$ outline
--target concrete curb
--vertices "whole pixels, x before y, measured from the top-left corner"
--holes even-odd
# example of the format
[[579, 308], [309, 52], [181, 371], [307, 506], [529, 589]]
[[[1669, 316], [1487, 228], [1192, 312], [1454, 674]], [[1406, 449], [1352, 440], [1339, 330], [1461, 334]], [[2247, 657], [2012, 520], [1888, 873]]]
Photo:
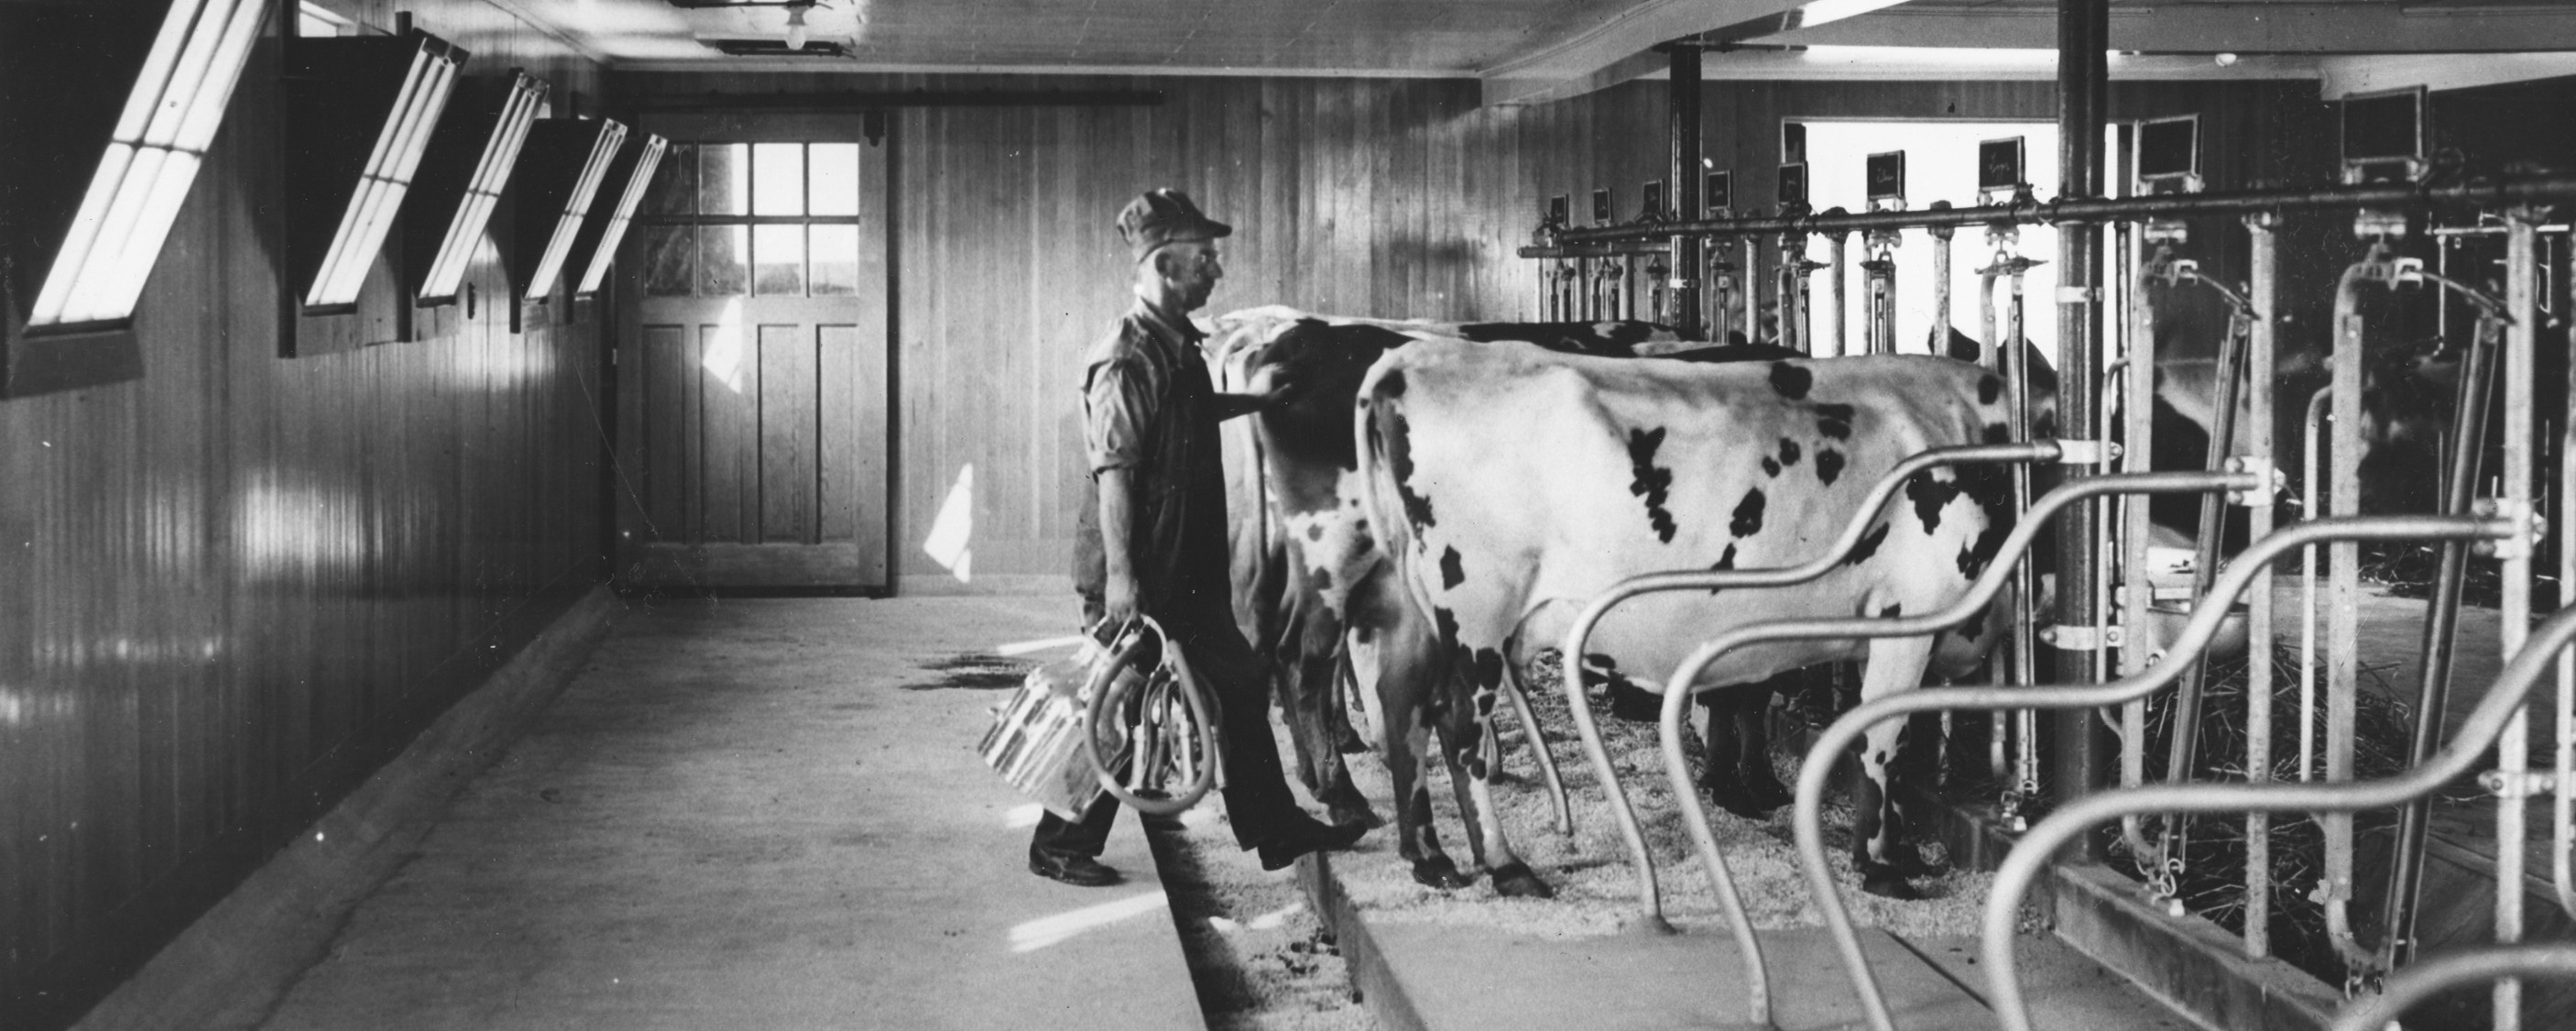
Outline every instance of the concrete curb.
[[1298, 877], [1325, 928], [1333, 935], [1361, 1002], [1384, 1031], [1430, 1031], [1414, 1002], [1404, 990], [1336, 876], [1326, 854], [1318, 853], [1299, 858], [1296, 865]]
[[508, 748], [569, 682], [604, 639], [622, 605], [607, 588], [598, 586], [583, 596], [478, 688], [457, 701], [401, 752], [173, 940], [75, 1025], [81, 1031], [143, 1029], [208, 1030], [258, 1027], [310, 966], [324, 957], [355, 907], [402, 868], [456, 792]]

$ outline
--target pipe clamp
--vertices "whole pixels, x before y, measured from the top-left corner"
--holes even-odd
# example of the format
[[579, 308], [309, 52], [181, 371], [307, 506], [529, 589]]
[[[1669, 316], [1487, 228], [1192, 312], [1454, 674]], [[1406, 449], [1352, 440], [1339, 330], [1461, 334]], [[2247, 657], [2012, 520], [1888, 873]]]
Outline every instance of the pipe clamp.
[[2268, 458], [2248, 455], [2229, 458], [2225, 464], [2225, 471], [2252, 477], [2259, 488], [2230, 490], [2226, 499], [2230, 504], [2249, 508], [2270, 507], [2276, 496], [2286, 490], [2286, 474]]
[[2551, 794], [2555, 789], [2555, 775], [2547, 771], [2513, 771], [2492, 770], [2479, 775], [2479, 785], [2491, 794], [2499, 797], [2519, 799]]
[[2121, 445], [2113, 442], [2079, 439], [2059, 439], [2054, 442], [2059, 451], [2056, 463], [2068, 465], [2106, 465], [2122, 455]]
[[2115, 624], [2104, 627], [2059, 624], [2041, 628], [2037, 632], [2038, 640], [2061, 650], [2078, 651], [2092, 651], [2104, 647], [2124, 647], [2125, 635], [2121, 626]]

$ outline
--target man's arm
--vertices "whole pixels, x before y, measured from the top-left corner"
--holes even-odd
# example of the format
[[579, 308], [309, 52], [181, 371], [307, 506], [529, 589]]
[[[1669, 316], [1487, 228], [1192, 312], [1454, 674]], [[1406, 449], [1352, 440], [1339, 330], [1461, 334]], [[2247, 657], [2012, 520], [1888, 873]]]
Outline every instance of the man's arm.
[[1130, 469], [1110, 468], [1097, 472], [1101, 529], [1106, 571], [1104, 606], [1105, 617], [1112, 627], [1123, 626], [1138, 613], [1138, 589], [1129, 552], [1134, 508]]

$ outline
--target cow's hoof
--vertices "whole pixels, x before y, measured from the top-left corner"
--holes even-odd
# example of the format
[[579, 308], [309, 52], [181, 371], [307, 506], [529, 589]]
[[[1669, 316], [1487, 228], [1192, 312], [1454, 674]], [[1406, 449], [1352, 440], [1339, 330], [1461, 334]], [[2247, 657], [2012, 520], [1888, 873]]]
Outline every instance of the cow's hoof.
[[1765, 771], [1761, 775], [1745, 777], [1746, 792], [1756, 804], [1769, 810], [1792, 804], [1796, 796], [1775, 777]]
[[1473, 878], [1461, 872], [1452, 860], [1445, 856], [1414, 861], [1412, 875], [1416, 883], [1443, 890], [1452, 890], [1465, 887], [1473, 883]]
[[1704, 781], [1699, 786], [1708, 792], [1712, 802], [1727, 812], [1746, 819], [1758, 821], [1767, 820], [1776, 805], [1766, 805], [1736, 784]]
[[1901, 901], [1916, 901], [1924, 898], [1895, 867], [1883, 864], [1865, 864], [1862, 872], [1862, 890], [1869, 894]]
[[1555, 893], [1552, 887], [1522, 863], [1516, 862], [1490, 871], [1493, 884], [1498, 894], [1509, 897], [1553, 898]]
[[1385, 822], [1365, 801], [1337, 802], [1328, 803], [1328, 814], [1331, 823], [1337, 825], [1357, 825], [1372, 829], [1384, 826]]

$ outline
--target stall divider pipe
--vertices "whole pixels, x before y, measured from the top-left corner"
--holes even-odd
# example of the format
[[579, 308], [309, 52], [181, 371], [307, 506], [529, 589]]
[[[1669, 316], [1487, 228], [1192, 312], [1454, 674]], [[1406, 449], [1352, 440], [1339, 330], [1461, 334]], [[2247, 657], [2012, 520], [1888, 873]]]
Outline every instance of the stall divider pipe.
[[1944, 466], [2014, 462], [2055, 462], [2065, 451], [2052, 441], [1961, 446], [1926, 450], [1901, 461], [1875, 483], [1839, 536], [1815, 557], [1799, 565], [1762, 569], [1709, 570], [1697, 569], [1643, 574], [1624, 579], [1589, 600], [1570, 624], [1559, 656], [1563, 666], [1560, 684], [1582, 747], [1611, 803], [1609, 807], [1638, 874], [1640, 922], [1651, 929], [1670, 931], [1663, 917], [1653, 862], [1632, 806], [1618, 782], [1583, 685], [1581, 663], [1590, 634], [1616, 605], [1643, 594], [1687, 590], [1775, 587], [1812, 581], [1837, 567], [1904, 482], [1922, 471]]
[[1847, 298], [1847, 253], [1848, 233], [1829, 233], [1830, 286], [1834, 309], [1833, 338], [1836, 357], [1850, 356], [1852, 352], [1849, 346], [1849, 324]]
[[[1703, 643], [1671, 674], [1661, 712], [1668, 775], [1688, 775], [1677, 745], [1680, 716], [1687, 697], [1705, 689], [1698, 683], [1707, 666], [1738, 648], [1771, 641], [1928, 636], [1975, 618], [1993, 602], [2011, 576], [2011, 569], [2026, 553], [2053, 516], [2073, 505], [2123, 492], [2185, 493], [2250, 488], [2255, 478], [2237, 473], [2166, 472], [2096, 476], [2069, 481], [2036, 501], [2001, 543], [1994, 559], [1957, 601], [1936, 612], [1892, 617], [1776, 620], [1733, 628]], [[1876, 722], [1849, 729], [1846, 715], [1808, 753], [1800, 772], [1795, 821], [1803, 867], [1872, 1028], [1890, 1029], [1888, 1013], [1824, 858], [1821, 821], [1823, 791], [1836, 755], [1863, 729], [1875, 728]], [[1921, 689], [1863, 703], [1856, 712], [1867, 712], [1920, 695], [1978, 698], [1979, 707], [2017, 709], [2041, 700], [2016, 688], [1994, 687]], [[1706, 861], [1717, 856], [1712, 835], [1705, 835], [1706, 815], [1693, 791], [1682, 808]], [[1921, 706], [1906, 711], [1931, 711], [1938, 706]], [[1838, 729], [1851, 730], [1839, 738], [1830, 736]]]
[[[2423, 626], [2419, 652], [2421, 666], [2408, 764], [2427, 762], [2440, 746], [2468, 554], [2460, 541], [2441, 546], [2437, 578]], [[2501, 328], [2495, 311], [2482, 315], [2461, 367], [2455, 391], [2455, 413], [2439, 510], [2445, 514], [2467, 514], [2472, 504], [2484, 447], [2495, 368], [2494, 344]], [[2420, 893], [2421, 863], [2427, 839], [2429, 800], [2419, 799], [2400, 808], [2389, 887], [2384, 899], [2380, 926], [2387, 929], [2382, 966], [2388, 970], [2413, 960], [2415, 913]]]
[[[2301, 782], [2314, 780], [2316, 771], [2314, 740], [2316, 694], [2317, 550], [2312, 546], [2303, 551], [2302, 578], [2303, 582], [2299, 728], [2299, 769]], [[2319, 501], [2324, 475], [2320, 465], [2320, 441], [2333, 389], [2330, 384], [2313, 392], [2306, 407], [2302, 496], [2302, 520], [2321, 518]]]
[[[2536, 244], [2534, 229], [2542, 213], [2521, 207], [2507, 212], [2505, 298], [2510, 320], [2502, 368], [2504, 425], [2500, 508], [2505, 518], [2529, 529], [2532, 516], [2534, 373], [2537, 341]], [[2494, 908], [2495, 941], [2509, 945], [2520, 941], [2524, 930], [2523, 883], [2526, 865], [2527, 799], [2534, 787], [2525, 776], [2529, 749], [2528, 707], [2520, 690], [2511, 694], [2515, 703], [2496, 744], [2498, 771], [2496, 883], [2514, 887], [2497, 892]], [[2527, 539], [2518, 547], [2500, 549], [2502, 573], [2500, 645], [2505, 654], [2515, 655], [2526, 642], [2530, 629], [2531, 548]], [[2494, 1031], [2519, 1031], [2522, 992], [2520, 979], [2505, 976], [2494, 984]]]
[[[2194, 276], [2193, 280], [2221, 294], [2231, 307], [2230, 326], [2217, 355], [2211, 437], [2204, 455], [2204, 467], [2215, 468], [2224, 465], [2232, 454], [2246, 349], [2250, 345], [2251, 317], [2243, 300], [2217, 284]], [[2196, 758], [2202, 692], [2207, 670], [2207, 661], [2195, 658], [2186, 668], [2177, 686], [2164, 780], [2173, 784], [2192, 780]], [[2208, 590], [2222, 556], [2227, 498], [2204, 496], [2198, 518], [2191, 589], [2195, 601]], [[2188, 820], [2178, 817], [2163, 820], [2161, 851], [2168, 866], [2185, 861], [2188, 838]], [[2249, 707], [2259, 707], [2258, 696], [2248, 691]], [[2263, 664], [2257, 659], [2249, 662], [2249, 670]]]
[[[2026, 337], [2025, 300], [2026, 269], [2035, 262], [2017, 256], [2010, 266], [2010, 297], [2004, 353], [2011, 395], [2010, 431], [2014, 440], [2027, 440], [2031, 431], [2029, 361], [2031, 349]], [[2037, 799], [2039, 787], [2038, 713], [2024, 708], [2014, 712], [2012, 786], [2007, 795], [2004, 817], [2013, 830], [2021, 829]], [[2013, 682], [2030, 683], [2037, 679], [2036, 596], [2034, 572], [2025, 553], [2016, 553], [2013, 572], [2015, 590], [2009, 604]], [[2092, 385], [2091, 371], [2098, 363], [2065, 363], [2060, 379], [2059, 414], [2071, 426], [2089, 426], [2089, 412], [2080, 413], [2068, 407], [2065, 399]], [[2029, 468], [2018, 466], [2012, 468], [2011, 488], [2016, 511], [2029, 511], [2032, 499]], [[2090, 588], [2068, 568], [2060, 566], [2060, 591]], [[2089, 511], [2078, 510], [2068, 518], [2069, 525], [2089, 521]]]
[[[1949, 339], [1953, 322], [1952, 298], [1953, 258], [1952, 244], [1955, 233], [1955, 226], [1930, 227], [1929, 234], [1932, 240], [1932, 272], [1934, 295], [1932, 322], [1929, 334], [1928, 353], [1935, 355], [1949, 354]], [[1933, 210], [1947, 210], [1952, 206], [1945, 200], [1936, 200], [1930, 205]]]
[[[2433, 761], [2386, 780], [2254, 785], [2209, 784], [2163, 785], [2108, 792], [2073, 801], [2039, 823], [2014, 847], [1996, 873], [1985, 908], [1981, 951], [1991, 985], [1987, 999], [2006, 1031], [2030, 1031], [2031, 1025], [2015, 967], [2015, 924], [2021, 902], [2059, 847], [2095, 826], [2128, 813], [2182, 811], [2209, 815], [2248, 811], [2349, 813], [2393, 806], [2438, 789], [2467, 771], [2499, 736], [2507, 720], [2518, 714], [2528, 692], [2555, 666], [2556, 653], [2576, 637], [2576, 607], [2562, 610], [2533, 631], [2534, 647], [2517, 652], [2451, 744]], [[2467, 538], [2500, 541], [2530, 533], [2528, 520], [2418, 515], [2328, 519], [2285, 528], [2241, 554], [2213, 598], [2231, 601], [2251, 581], [2244, 564], [2271, 560], [2304, 542], [2321, 539], [2390, 540]], [[2142, 685], [2125, 680], [2108, 685], [2048, 688], [2053, 695], [2090, 704], [2108, 697], [2163, 686], [2152, 678]], [[2223, 605], [2203, 604], [2176, 646], [2204, 647], [2224, 613]], [[1883, 703], [1884, 707], [1865, 705], [1836, 724], [1879, 721], [1921, 710], [1921, 706]], [[1963, 699], [1943, 704], [1982, 705], [1982, 700]], [[1915, 699], [1901, 696], [1888, 703], [1910, 703]]]
[[1747, 343], [1761, 343], [1760, 320], [1760, 285], [1763, 281], [1759, 263], [1759, 240], [1750, 233], [1739, 236], [1741, 267], [1738, 274], [1742, 289], [1742, 330]]
[[2493, 946], [2445, 954], [2390, 978], [2379, 995], [2353, 1000], [2340, 1013], [2329, 1031], [2379, 1031], [2392, 1026], [2407, 1009], [2455, 987], [2511, 977], [2576, 977], [2576, 944], [2532, 944]]
[[[2150, 254], [2142, 244], [2131, 272], [2133, 322], [2128, 359], [2133, 370], [2126, 384], [2123, 414], [2125, 423], [2124, 470], [2139, 474], [2153, 469], [2155, 443], [2152, 430], [2158, 292], [2151, 285], [2169, 258], [2169, 249], [2159, 244]], [[2148, 498], [2142, 494], [2124, 497], [2123, 619], [2127, 632], [2121, 658], [2121, 672], [2132, 675], [2145, 669], [2155, 660], [2158, 642], [2151, 642], [2153, 595], [2148, 570], [2151, 529]], [[2121, 742], [2118, 783], [2125, 788], [2145, 783], [2146, 737], [2145, 703], [2139, 699], [2120, 708]], [[2145, 836], [2139, 819], [2124, 822], [2123, 835], [2133, 860], [2158, 899], [2171, 898], [2171, 876], [2156, 841]]]
[[1779, 326], [1777, 336], [1778, 345], [1812, 356], [1813, 350], [1810, 341], [1806, 338], [1801, 299], [1804, 274], [1799, 267], [1804, 263], [1803, 236], [1784, 233], [1779, 240], [1779, 259], [1775, 271], [1775, 301]]
[[[2330, 454], [2328, 517], [2349, 517], [2359, 514], [2359, 467], [2364, 373], [2367, 362], [2364, 321], [2359, 310], [2361, 287], [2375, 279], [2394, 279], [2383, 271], [2394, 258], [2384, 243], [2374, 243], [2365, 259], [2347, 268], [2340, 278], [2335, 302], [2332, 374], [2334, 428]], [[2324, 774], [2329, 783], [2352, 779], [2358, 679], [2358, 546], [2344, 539], [2329, 546], [2326, 727]], [[2349, 967], [2346, 990], [2350, 994], [2376, 963], [2375, 951], [2361, 946], [2350, 925], [2348, 905], [2352, 896], [2355, 858], [2352, 816], [2330, 812], [2321, 821], [2324, 838], [2324, 877], [2316, 890], [2325, 915], [2327, 938]]]
[[[2248, 216], [2250, 277], [2247, 300], [2251, 320], [2247, 360], [2251, 371], [2246, 414], [2244, 464], [2260, 475], [2271, 478], [2276, 459], [2275, 420], [2277, 375], [2278, 215], [2264, 211]], [[2248, 611], [2249, 683], [2247, 777], [2251, 783], [2268, 783], [2272, 778], [2274, 671], [2271, 659], [2275, 570], [2269, 563], [2258, 568], [2251, 586], [2255, 599]], [[2271, 896], [2270, 814], [2253, 812], [2247, 816], [2247, 835], [2245, 952], [2249, 959], [2270, 955], [2268, 927]], [[2248, 541], [2263, 539], [2274, 531], [2273, 485], [2267, 482], [2258, 495], [2247, 498]]]
[[[2106, 683], [1928, 688], [1867, 701], [1824, 730], [1811, 746], [1800, 772], [1793, 822], [1802, 870], [1873, 1029], [1889, 1031], [1885, 1005], [1826, 858], [1822, 833], [1822, 805], [1831, 758], [1870, 729], [1919, 713], [1953, 709], [2025, 706], [2074, 711], [2122, 703], [2166, 687], [2180, 673], [2187, 656], [2205, 649], [2234, 601], [2247, 588], [2257, 568], [2310, 541], [2341, 539], [2399, 540], [2461, 536], [2500, 538], [2510, 532], [2506, 521], [2429, 516], [2384, 516], [2315, 521], [2280, 530], [2243, 551], [2181, 630], [2163, 658], [2147, 670]], [[2242, 473], [2166, 472], [2102, 477], [2070, 483], [2042, 499], [2045, 506], [2073, 490], [2088, 494], [2159, 487], [2175, 492], [2252, 489], [2258, 478]], [[2061, 822], [2057, 815], [2042, 821], [2015, 848], [2008, 863], [2029, 853], [2032, 870], [2049, 861], [2074, 835], [2122, 814], [2180, 810], [2185, 806], [2141, 805], [2108, 812], [2039, 842], [2043, 831]], [[2164, 799], [2226, 788], [2219, 785], [2185, 785], [2099, 793], [2068, 801], [2059, 813], [2095, 807], [2104, 798]], [[1993, 919], [2005, 884], [1999, 877], [1989, 895], [1987, 951], [1994, 955]], [[1735, 646], [1753, 641], [1740, 631], [1703, 646], [1702, 654], [1720, 645]], [[2005, 935], [2010, 936], [2019, 895], [2004, 911]], [[2026, 541], [2019, 528], [2004, 550]], [[1834, 636], [1853, 636], [1853, 631], [1836, 626]], [[2001, 1012], [1999, 997], [1987, 1000]], [[1907, 617], [1886, 623], [1913, 622]]]

